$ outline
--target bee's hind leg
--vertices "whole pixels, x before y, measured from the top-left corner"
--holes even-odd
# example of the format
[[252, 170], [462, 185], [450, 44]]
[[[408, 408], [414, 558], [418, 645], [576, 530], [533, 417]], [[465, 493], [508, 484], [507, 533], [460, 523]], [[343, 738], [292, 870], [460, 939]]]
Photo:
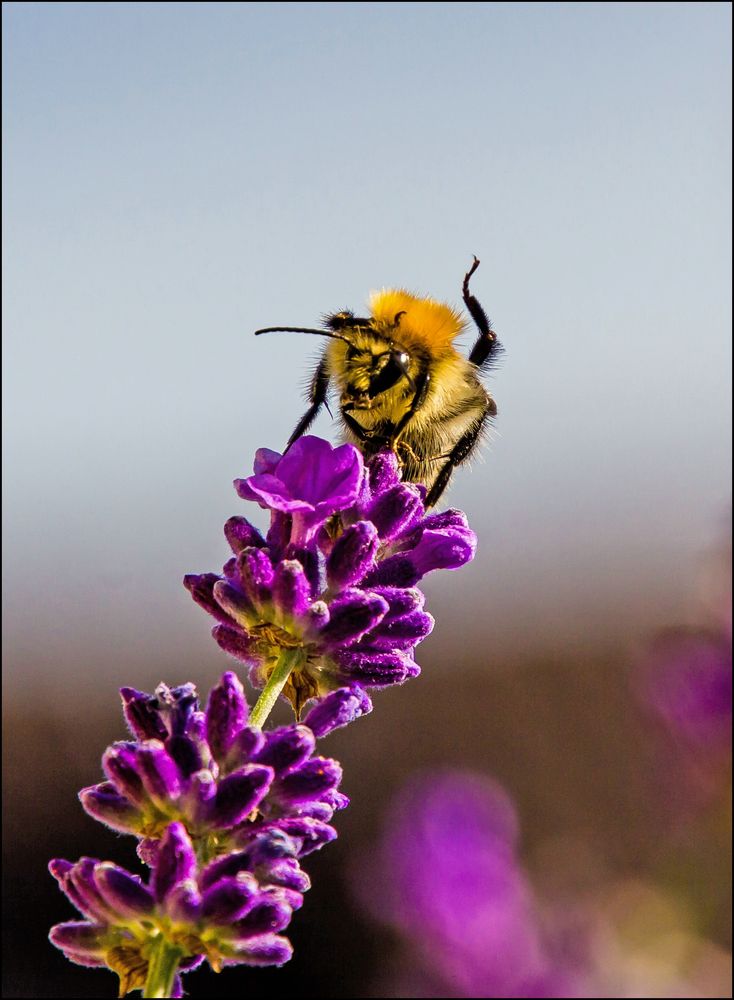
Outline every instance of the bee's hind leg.
[[479, 442], [488, 418], [496, 413], [496, 407], [492, 398], [488, 396], [487, 401], [480, 414], [469, 430], [465, 432], [450, 452], [427, 495], [425, 503], [426, 509], [435, 506], [448, 485], [455, 467], [467, 459]]
[[475, 255], [473, 265], [464, 277], [462, 292], [464, 302], [479, 332], [479, 336], [473, 347], [468, 360], [478, 368], [489, 368], [501, 350], [501, 346], [486, 314], [483, 308], [475, 297], [470, 293], [469, 286], [470, 279], [478, 267], [480, 262]]

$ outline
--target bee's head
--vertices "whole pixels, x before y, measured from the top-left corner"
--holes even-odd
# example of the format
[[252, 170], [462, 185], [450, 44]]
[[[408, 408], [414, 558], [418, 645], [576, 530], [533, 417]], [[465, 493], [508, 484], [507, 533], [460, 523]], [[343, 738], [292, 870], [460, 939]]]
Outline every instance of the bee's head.
[[332, 359], [334, 370], [342, 384], [342, 409], [371, 409], [376, 398], [396, 387], [403, 380], [407, 389], [415, 392], [415, 383], [411, 374], [411, 352], [393, 338], [392, 333], [397, 330], [402, 313], [398, 313], [390, 325], [376, 324], [373, 319], [359, 318], [347, 310], [325, 317], [323, 330], [295, 327], [273, 327], [255, 331], [259, 334], [278, 331], [297, 332], [320, 335], [334, 340]]
[[393, 335], [399, 325], [400, 315], [396, 316], [393, 323], [387, 328], [377, 324], [371, 319], [361, 319], [348, 312], [342, 312], [326, 318], [326, 326], [335, 333], [342, 334], [347, 346], [334, 345], [333, 351], [337, 369], [341, 375], [342, 387], [342, 408], [347, 411], [355, 409], [371, 409], [377, 398], [399, 386], [402, 380], [406, 389], [415, 391], [415, 384], [410, 372], [411, 354], [404, 346], [396, 341]]
[[360, 330], [354, 342], [348, 345], [343, 353], [343, 366], [342, 377], [343, 385], [342, 404], [345, 409], [371, 408], [374, 400], [398, 386], [402, 381], [407, 389], [415, 390], [415, 385], [410, 374], [411, 355], [405, 348], [374, 333], [370, 334]]

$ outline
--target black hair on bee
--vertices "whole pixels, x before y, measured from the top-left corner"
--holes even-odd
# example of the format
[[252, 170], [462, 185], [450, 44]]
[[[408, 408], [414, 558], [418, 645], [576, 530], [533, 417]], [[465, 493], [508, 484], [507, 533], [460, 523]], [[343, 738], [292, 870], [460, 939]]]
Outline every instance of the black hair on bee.
[[470, 280], [480, 263], [476, 257], [462, 284], [462, 299], [479, 333], [467, 359], [455, 348], [454, 341], [467, 325], [460, 313], [447, 304], [413, 295], [402, 289], [384, 289], [371, 295], [369, 317], [358, 317], [348, 310], [325, 316], [324, 328], [270, 327], [256, 331], [257, 335], [272, 332], [297, 332], [328, 337], [332, 342], [325, 349], [309, 385], [309, 407], [290, 437], [286, 450], [307, 431], [327, 398], [332, 382], [339, 393], [339, 409], [346, 439], [356, 444], [367, 458], [386, 448], [396, 452], [404, 480], [427, 486], [426, 507], [435, 506], [448, 484], [455, 468], [468, 460], [480, 441], [490, 419], [498, 413], [495, 401], [480, 380], [479, 374], [491, 368], [502, 348], [482, 306], [469, 290]]

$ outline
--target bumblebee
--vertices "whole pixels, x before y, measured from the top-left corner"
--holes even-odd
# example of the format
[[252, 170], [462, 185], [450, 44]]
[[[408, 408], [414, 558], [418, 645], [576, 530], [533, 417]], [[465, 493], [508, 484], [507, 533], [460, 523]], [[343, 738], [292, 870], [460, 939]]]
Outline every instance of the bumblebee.
[[502, 348], [480, 303], [469, 291], [470, 280], [480, 263], [476, 257], [462, 284], [462, 298], [479, 334], [467, 359], [458, 352], [453, 342], [466, 328], [466, 321], [456, 309], [429, 298], [420, 298], [401, 289], [384, 289], [371, 295], [369, 317], [361, 318], [346, 310], [324, 317], [324, 329], [293, 327], [269, 327], [256, 331], [256, 335], [274, 332], [295, 332], [320, 335], [331, 339], [317, 366], [309, 387], [309, 407], [290, 437], [286, 450], [307, 430], [326, 401], [332, 381], [338, 392], [345, 439], [357, 445], [367, 458], [387, 447], [397, 454], [404, 480], [423, 484], [427, 487], [426, 507], [435, 505], [448, 485], [455, 467], [467, 461], [480, 441], [491, 417], [498, 411], [494, 400], [478, 376], [492, 366]]

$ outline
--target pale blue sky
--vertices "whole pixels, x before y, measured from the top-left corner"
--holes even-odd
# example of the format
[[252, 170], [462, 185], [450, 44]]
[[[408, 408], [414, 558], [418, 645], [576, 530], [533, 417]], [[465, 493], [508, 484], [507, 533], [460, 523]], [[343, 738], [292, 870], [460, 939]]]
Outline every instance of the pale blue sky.
[[[214, 657], [205, 622], [179, 587], [183, 572], [217, 569], [226, 555], [220, 525], [242, 507], [230, 487], [260, 445], [280, 448], [304, 407], [300, 394], [315, 342], [294, 336], [253, 339], [251, 330], [276, 323], [315, 324], [324, 311], [363, 307], [369, 289], [394, 284], [455, 302], [473, 252], [483, 260], [473, 283], [507, 349], [491, 385], [499, 405], [496, 437], [472, 470], [458, 473], [449, 501], [466, 509], [481, 538], [480, 552], [461, 589], [472, 619], [510, 645], [544, 628], [583, 632], [606, 607], [619, 628], [673, 612], [685, 599], [698, 554], [723, 531], [730, 505], [731, 9], [729, 4], [237, 3], [4, 3], [5, 363], [5, 538], [7, 646], [17, 681], [27, 690], [46, 675], [109, 669], [120, 683], [123, 660], [142, 678], [190, 654]], [[445, 604], [448, 631], [466, 626], [451, 577], [434, 586], [434, 613]]]

